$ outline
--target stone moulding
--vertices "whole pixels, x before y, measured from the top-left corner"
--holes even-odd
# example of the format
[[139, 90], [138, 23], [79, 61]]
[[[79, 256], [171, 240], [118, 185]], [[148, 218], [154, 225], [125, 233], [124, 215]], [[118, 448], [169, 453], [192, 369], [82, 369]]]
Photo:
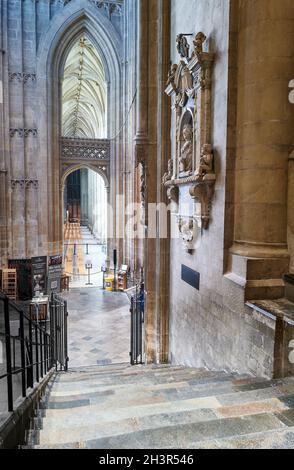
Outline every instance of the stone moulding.
[[[95, 0], [87, 0], [91, 3], [94, 4], [97, 8], [106, 10], [110, 17], [113, 13], [120, 15], [122, 14], [123, 0], [116, 0], [118, 1], [111, 0], [107, 1], [107, 0], [103, 1]], [[58, 0], [58, 2], [65, 6], [71, 2], [71, 0]], [[51, 0], [51, 3], [54, 3], [54, 0], [53, 1]]]
[[36, 179], [12, 179], [11, 182], [11, 187], [13, 190], [17, 188], [18, 185], [20, 188], [21, 189], [27, 188], [27, 189], [31, 188], [38, 189], [39, 185], [39, 181]]
[[193, 41], [193, 51], [190, 53], [190, 45], [185, 34], [178, 34], [177, 39], [177, 47], [180, 57], [179, 63], [172, 65], [168, 75], [165, 92], [172, 100], [172, 111], [175, 117], [176, 127], [174, 139], [175, 155], [169, 160], [167, 172], [163, 176], [162, 182], [167, 189], [169, 199], [178, 202], [179, 196], [179, 186], [184, 185], [191, 186], [189, 193], [192, 198], [201, 203], [201, 217], [203, 229], [208, 229], [210, 218], [210, 210], [216, 177], [214, 170], [214, 155], [211, 143], [211, 106], [212, 70], [215, 57], [215, 53], [203, 51], [203, 46], [207, 38], [203, 33], [199, 31]]
[[36, 75], [37, 74], [33, 73], [14, 72], [10, 73], [9, 74], [9, 80], [12, 81], [17, 80], [18, 82], [26, 84], [29, 81], [36, 82]]
[[61, 158], [64, 162], [65, 160], [96, 161], [101, 161], [110, 162], [110, 154], [111, 144], [110, 140], [106, 139], [91, 139], [71, 138], [63, 137], [61, 140]]
[[20, 137], [24, 137], [26, 138], [30, 136], [31, 135], [34, 137], [36, 137], [38, 133], [37, 129], [33, 128], [32, 129], [22, 128], [10, 128], [9, 133], [9, 134], [11, 138], [16, 136]]

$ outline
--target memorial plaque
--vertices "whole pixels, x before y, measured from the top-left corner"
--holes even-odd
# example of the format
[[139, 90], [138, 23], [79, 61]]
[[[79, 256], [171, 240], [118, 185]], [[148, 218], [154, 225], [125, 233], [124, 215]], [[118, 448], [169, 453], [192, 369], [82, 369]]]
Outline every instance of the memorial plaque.
[[198, 290], [200, 289], [200, 273], [199, 273], [184, 265], [182, 265], [182, 268], [181, 279], [192, 287]]

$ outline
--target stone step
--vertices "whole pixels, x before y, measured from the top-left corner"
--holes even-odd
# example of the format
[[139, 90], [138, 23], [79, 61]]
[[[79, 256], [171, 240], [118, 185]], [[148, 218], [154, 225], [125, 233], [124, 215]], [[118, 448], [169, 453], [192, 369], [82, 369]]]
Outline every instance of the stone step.
[[114, 422], [114, 416], [117, 421], [134, 418], [136, 421], [150, 415], [159, 416], [159, 421], [161, 413], [168, 414], [173, 414], [179, 412], [184, 412], [188, 413], [205, 408], [212, 411], [219, 419], [229, 417], [270, 412], [282, 411], [288, 408], [284, 402], [276, 398], [259, 400], [260, 401], [252, 402], [249, 397], [246, 403], [241, 404], [232, 402], [227, 406], [222, 405], [218, 399], [214, 397], [204, 397], [184, 400], [155, 402], [151, 400], [149, 402], [145, 401], [141, 405], [137, 403], [133, 404], [116, 402], [99, 404], [94, 403], [90, 404], [83, 403], [79, 403], [80, 407], [74, 407], [60, 408], [58, 405], [48, 409], [45, 422], [45, 426], [54, 426], [57, 419], [62, 418], [60, 427], [66, 428], [70, 419], [71, 427], [79, 427], [84, 418], [92, 426], [96, 426], [100, 423], [110, 422]]
[[78, 441], [79, 442], [103, 437], [107, 437], [141, 430], [155, 429], [162, 427], [197, 422], [202, 422], [208, 420], [217, 419], [216, 415], [212, 410], [206, 409], [202, 409], [171, 413], [160, 413], [156, 415], [149, 414], [141, 417], [129, 417], [125, 419], [121, 419], [117, 418], [113, 415], [109, 417], [109, 421], [101, 420], [99, 414], [92, 419], [89, 424], [82, 421], [75, 423], [71, 422], [70, 426], [62, 425], [56, 426], [56, 422], [48, 420], [45, 426], [45, 432], [41, 434], [41, 438], [40, 445], [52, 444], [60, 442], [67, 443]]
[[[191, 448], [197, 444], [206, 440], [212, 440], [266, 432], [267, 431], [275, 431], [285, 429], [285, 425], [276, 417], [270, 414], [259, 414], [259, 415], [231, 418], [221, 420], [215, 419], [200, 421], [196, 423], [180, 424], [152, 429], [141, 430], [108, 437], [104, 437], [82, 441], [78, 439], [64, 444], [91, 449], [134, 449], [147, 448], [151, 449], [186, 448]], [[54, 445], [53, 442], [47, 444], [40, 440], [40, 446]], [[62, 441], [56, 441], [61, 443]]]
[[76, 391], [70, 390], [53, 392], [48, 407], [50, 409], [63, 409], [84, 406], [96, 405], [110, 403], [112, 406], [118, 403], [119, 405], [124, 407], [136, 404], [140, 407], [140, 404], [154, 403], [163, 401], [168, 402], [193, 399], [195, 398], [212, 397], [216, 395], [231, 394], [234, 392], [234, 386], [230, 377], [225, 377], [217, 381], [213, 378], [197, 385], [180, 382], [165, 384], [148, 385], [143, 388], [136, 385], [132, 386], [128, 386], [124, 385], [115, 387], [96, 388], [95, 386], [84, 389], [82, 394], [80, 388]]
[[[42, 434], [43, 438], [40, 443], [53, 443], [47, 439], [49, 435], [57, 442], [70, 442], [88, 440], [96, 438], [109, 437], [126, 433], [134, 430], [138, 431], [154, 429], [177, 425], [190, 424], [213, 420], [224, 421], [228, 418], [243, 417], [263, 414], [264, 413], [279, 413], [278, 417], [282, 424], [286, 419], [283, 414], [285, 411], [282, 403], [275, 399], [256, 403], [251, 403], [242, 407], [227, 407], [211, 409], [206, 408], [202, 409], [188, 409], [185, 411], [176, 411], [172, 408], [164, 413], [152, 414], [152, 409], [145, 415], [138, 412], [136, 417], [132, 414], [128, 415], [125, 419], [119, 419], [121, 415], [114, 410], [107, 416], [93, 413], [93, 408], [91, 417], [86, 414], [75, 420], [70, 420], [70, 426], [67, 424], [69, 420], [64, 418], [61, 423], [57, 412], [54, 416], [47, 417], [45, 424], [45, 434]], [[53, 431], [57, 426], [58, 422], [58, 430]], [[73, 414], [77, 411], [73, 409]]]
[[[81, 380], [80, 376], [73, 377], [71, 381], [61, 382], [57, 382], [54, 388], [54, 391], [79, 390], [88, 386], [90, 387], [97, 386], [115, 386], [119, 385], [134, 386], [132, 385], [142, 386], [156, 384], [166, 384], [176, 382], [183, 382], [194, 381], [194, 384], [203, 382], [207, 379], [221, 380], [223, 378], [227, 377], [227, 374], [223, 372], [211, 372], [207, 371], [199, 373], [193, 372], [180, 371], [180, 372], [161, 375], [140, 374], [136, 375], [133, 374], [121, 376], [123, 375], [110, 374], [106, 376], [102, 377], [99, 375], [90, 377], [85, 380]], [[236, 376], [232, 376], [233, 379]]]
[[37, 448], [105, 448], [109, 449], [150, 448], [194, 448], [223, 446], [238, 445], [239, 439], [245, 447], [251, 434], [261, 439], [267, 432], [282, 433], [294, 424], [294, 378], [272, 381], [221, 371], [209, 371], [205, 369], [190, 369], [179, 366], [168, 367], [146, 366], [133, 367], [112, 365], [83, 368], [78, 368], [67, 373], [58, 373], [42, 399], [31, 425], [32, 429], [28, 435], [27, 446]]
[[123, 369], [112, 368], [114, 369], [101, 370], [97, 365], [96, 369], [89, 371], [84, 371], [74, 370], [58, 375], [58, 383], [65, 383], [77, 380], [89, 380], [93, 377], [99, 378], [100, 380], [117, 377], [116, 378], [141, 377], [162, 377], [166, 376], [169, 377], [175, 374], [188, 374], [194, 376], [198, 376], [202, 374], [211, 374], [212, 372], [205, 369], [193, 369], [187, 370], [187, 368], [181, 367], [165, 368], [142, 366], [133, 367], [133, 368], [130, 367]]
[[257, 450], [280, 449], [289, 449], [293, 450], [294, 446], [294, 426], [286, 429], [275, 431], [269, 431], [261, 433], [255, 433], [229, 438], [208, 440], [200, 442], [195, 445], [191, 445], [190, 449], [232, 449]]

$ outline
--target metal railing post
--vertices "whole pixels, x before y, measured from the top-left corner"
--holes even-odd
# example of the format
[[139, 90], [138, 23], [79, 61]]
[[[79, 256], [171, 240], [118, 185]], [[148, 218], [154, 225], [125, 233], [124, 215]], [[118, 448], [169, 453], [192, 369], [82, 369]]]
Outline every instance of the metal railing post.
[[32, 388], [33, 388], [34, 380], [34, 376], [33, 357], [33, 339], [32, 322], [33, 321], [29, 320], [29, 352], [30, 368], [29, 366], [28, 371], [30, 374], [30, 379], [29, 383], [31, 387]]
[[10, 331], [9, 308], [9, 301], [7, 297], [5, 297], [4, 302], [4, 311], [5, 333], [6, 355], [6, 361], [7, 383], [7, 391], [8, 407], [8, 411], [11, 412], [13, 411], [13, 390], [12, 371], [11, 354], [10, 335]]
[[131, 299], [130, 316], [130, 361], [131, 365], [134, 365], [133, 358], [133, 316], [134, 302], [134, 298], [132, 295]]
[[68, 341], [67, 326], [67, 322], [68, 312], [67, 305], [67, 301], [64, 301], [64, 340], [65, 362], [65, 369], [67, 372], [68, 368], [68, 360], [69, 362], [68, 353]]
[[36, 362], [36, 381], [39, 382], [39, 353], [38, 332], [37, 326], [35, 323], [34, 333], [35, 331], [35, 344], [36, 352], [35, 350]]
[[25, 352], [25, 348], [24, 327], [24, 321], [23, 312], [19, 312], [20, 320], [20, 338], [21, 358], [21, 368], [22, 388], [22, 396], [26, 398], [26, 367]]
[[40, 347], [40, 375], [42, 379], [44, 375], [43, 372], [43, 339], [42, 337], [43, 333], [41, 328], [39, 331]]

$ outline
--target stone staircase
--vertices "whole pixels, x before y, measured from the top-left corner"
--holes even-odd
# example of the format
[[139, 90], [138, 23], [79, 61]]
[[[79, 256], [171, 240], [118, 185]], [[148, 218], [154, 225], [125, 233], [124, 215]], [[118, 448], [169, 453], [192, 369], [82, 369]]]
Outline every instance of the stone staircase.
[[103, 367], [89, 367], [73, 369], [66, 373], [56, 374], [40, 404], [31, 423], [31, 429], [27, 432], [25, 448], [57, 449], [64, 448], [116, 449], [213, 448], [294, 448], [294, 378], [270, 381], [220, 372], [171, 366], [145, 366], [114, 365]]

